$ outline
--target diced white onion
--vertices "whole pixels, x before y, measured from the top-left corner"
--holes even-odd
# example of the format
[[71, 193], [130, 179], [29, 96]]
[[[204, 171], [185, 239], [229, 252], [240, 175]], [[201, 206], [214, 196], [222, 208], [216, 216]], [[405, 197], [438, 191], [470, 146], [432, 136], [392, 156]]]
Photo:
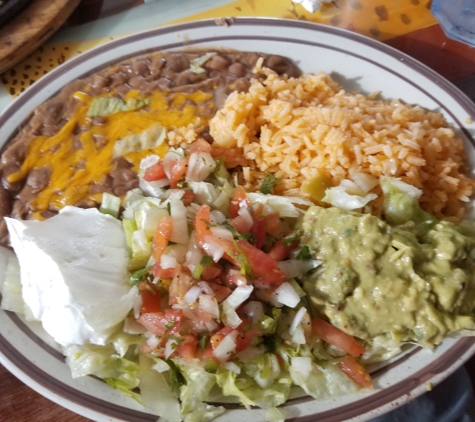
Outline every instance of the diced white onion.
[[296, 344], [306, 344], [305, 332], [304, 332], [302, 324], [300, 324], [296, 326], [295, 331], [291, 337], [291, 341]]
[[192, 153], [189, 158], [188, 167], [186, 177], [186, 181], [202, 181], [206, 179], [214, 170], [216, 166], [216, 162], [210, 154], [206, 152], [198, 152], [196, 153]]
[[175, 351], [177, 346], [177, 342], [175, 340], [171, 339], [169, 339], [166, 344], [164, 354], [165, 352], [165, 358], [169, 358], [174, 352]]
[[264, 307], [262, 302], [256, 301], [249, 301], [242, 309], [246, 314], [247, 315], [252, 319], [253, 323], [255, 323], [261, 319], [264, 314]]
[[135, 297], [133, 306], [134, 316], [136, 319], [139, 318], [142, 305], [142, 297], [140, 294]]
[[245, 276], [241, 273], [242, 272], [237, 270], [231, 269], [228, 273], [227, 279], [228, 283], [233, 284], [234, 284], [239, 287], [242, 287], [247, 285], [247, 280]]
[[219, 307], [216, 298], [213, 296], [202, 294], [199, 297], [199, 307], [204, 311], [209, 314], [215, 319], [219, 318]]
[[153, 366], [152, 365], [152, 369], [160, 373], [162, 373], [167, 371], [171, 368], [170, 367], [165, 361], [161, 359], [157, 359], [157, 360]]
[[210, 321], [205, 323], [206, 328], [211, 332], [215, 331], [218, 327], [218, 325], [214, 320], [210, 320]]
[[188, 305], [192, 304], [196, 302], [201, 293], [201, 289], [199, 286], [195, 285], [190, 288], [186, 293], [183, 298]]
[[158, 180], [149, 182], [139, 177], [139, 186], [141, 190], [149, 196], [157, 198], [161, 196], [164, 192], [163, 188], [170, 184], [169, 179], [165, 178]]
[[206, 281], [202, 281], [198, 282], [198, 285], [205, 294], [212, 296], [214, 296], [214, 292]]
[[212, 227], [210, 228], [212, 235], [219, 239], [232, 240], [233, 240], [233, 235], [231, 231], [224, 227]]
[[272, 294], [273, 299], [279, 303], [288, 307], [293, 308], [300, 302], [300, 298], [292, 286], [289, 282], [285, 282], [278, 287]]
[[222, 212], [218, 210], [214, 210], [210, 212], [210, 223], [213, 224], [221, 224], [226, 221], [226, 217], [223, 212]]
[[213, 354], [216, 358], [222, 362], [225, 362], [229, 357], [231, 353], [235, 352], [236, 346], [236, 342], [238, 331], [234, 330], [223, 338], [217, 347], [213, 350]]
[[140, 169], [146, 169], [154, 165], [160, 161], [160, 157], [158, 155], [152, 154], [153, 155], [149, 155], [141, 160], [139, 165]]
[[177, 266], [177, 261], [175, 257], [166, 254], [162, 254], [162, 255], [160, 258], [160, 265], [163, 269], [176, 268]]
[[206, 253], [210, 256], [211, 256], [214, 262], [218, 262], [221, 259], [225, 252], [225, 250], [221, 244], [217, 239], [212, 236], [206, 236], [204, 239], [203, 245], [202, 246]]
[[187, 210], [182, 200], [176, 197], [172, 197], [170, 200], [170, 213], [173, 220], [170, 241], [176, 243], [183, 244], [187, 244], [189, 240], [188, 223], [186, 214]]
[[293, 319], [291, 325], [289, 329], [289, 332], [292, 336], [295, 332], [297, 327], [302, 321], [307, 311], [305, 307], [303, 307], [298, 310]]
[[313, 368], [312, 367], [312, 359], [309, 357], [292, 357], [291, 360], [291, 366], [294, 371], [305, 381], [309, 376], [310, 375]]
[[159, 342], [159, 341], [158, 337], [154, 334], [153, 335], [149, 337], [146, 341], [147, 346], [148, 346], [152, 349], [156, 348], [158, 346]]
[[288, 259], [283, 261], [278, 262], [279, 268], [283, 271], [287, 278], [293, 278], [304, 275], [309, 271], [317, 267], [321, 264], [321, 261], [315, 260]]
[[248, 299], [254, 288], [254, 287], [250, 285], [248, 286], [238, 287], [222, 302], [223, 316], [223, 321], [225, 325], [234, 328], [238, 327], [242, 321], [237, 314], [236, 310], [244, 301]]
[[235, 309], [241, 305], [244, 301], [248, 299], [252, 292], [254, 288], [252, 285], [247, 285], [249, 286], [237, 287], [223, 302], [223, 306], [228, 306]]
[[238, 209], [238, 215], [242, 217], [251, 228], [253, 224], [254, 223], [253, 218], [248, 207], [243, 207]]
[[237, 374], [240, 374], [241, 370], [240, 366], [233, 362], [227, 362], [222, 365], [225, 369], [226, 369]]

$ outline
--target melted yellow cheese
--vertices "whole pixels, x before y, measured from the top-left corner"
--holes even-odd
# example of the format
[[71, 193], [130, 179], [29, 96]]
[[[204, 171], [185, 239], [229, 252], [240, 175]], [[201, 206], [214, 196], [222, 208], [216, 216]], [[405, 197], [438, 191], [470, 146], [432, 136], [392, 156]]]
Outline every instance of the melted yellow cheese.
[[[112, 159], [115, 142], [128, 136], [138, 134], [158, 123], [168, 130], [196, 122], [196, 110], [211, 99], [213, 95], [201, 92], [169, 94], [161, 92], [154, 92], [149, 99], [148, 107], [133, 111], [122, 111], [103, 118], [101, 124], [94, 124], [86, 114], [94, 97], [77, 91], [74, 96], [79, 100], [75, 113], [56, 135], [35, 137], [30, 143], [25, 161], [19, 171], [9, 175], [9, 182], [15, 182], [24, 179], [32, 169], [50, 166], [52, 170], [49, 185], [41, 191], [32, 204], [35, 209], [34, 218], [42, 219], [41, 212], [50, 209], [60, 209], [67, 205], [72, 205], [83, 199], [98, 200], [98, 194], [88, 194], [91, 185], [100, 183], [113, 169]], [[130, 152], [124, 156], [136, 169], [142, 158], [152, 153], [162, 156], [167, 152], [168, 146], [163, 144], [156, 149]], [[139, 91], [130, 91], [124, 100], [141, 97]], [[73, 135], [77, 127], [87, 128], [79, 135], [79, 139]]]

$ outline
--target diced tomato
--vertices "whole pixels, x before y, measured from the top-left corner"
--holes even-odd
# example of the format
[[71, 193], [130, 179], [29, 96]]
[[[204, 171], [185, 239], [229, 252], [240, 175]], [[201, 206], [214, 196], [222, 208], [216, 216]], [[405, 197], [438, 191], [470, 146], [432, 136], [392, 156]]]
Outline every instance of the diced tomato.
[[224, 339], [225, 335], [220, 333], [217, 333], [210, 337], [210, 343], [213, 350], [216, 349], [223, 339]]
[[285, 246], [282, 241], [282, 239], [279, 239], [269, 252], [269, 256], [270, 256], [277, 261], [282, 261], [286, 259], [289, 255], [292, 250], [296, 247], [297, 243], [293, 244], [289, 246]]
[[261, 249], [265, 242], [266, 236], [266, 231], [264, 219], [260, 218], [254, 220], [253, 225], [250, 232], [254, 239], [254, 246], [259, 249]]
[[206, 236], [212, 236], [212, 233], [210, 229], [210, 208], [208, 204], [203, 204], [198, 210], [196, 214], [194, 223], [197, 239], [200, 246], [203, 246], [204, 240]]
[[215, 279], [221, 275], [222, 271], [222, 267], [216, 263], [212, 263], [212, 264], [205, 267], [204, 268], [201, 277], [201, 279], [207, 281]]
[[172, 279], [176, 274], [178, 270], [177, 268], [170, 268], [164, 269], [161, 267], [160, 262], [156, 262], [151, 268], [151, 272], [154, 277]]
[[244, 156], [243, 149], [238, 147], [232, 148], [219, 147], [212, 144], [211, 156], [217, 160], [224, 159], [224, 164], [226, 168], [234, 168], [238, 166], [242, 166], [245, 167], [249, 165], [248, 161]]
[[229, 208], [229, 213], [232, 219], [238, 216], [238, 212], [240, 208], [250, 208], [250, 204], [245, 191], [242, 186], [238, 186], [235, 191], [231, 200]]
[[262, 218], [262, 214], [264, 210], [264, 205], [261, 203], [254, 203], [251, 208], [251, 212], [254, 219]]
[[371, 388], [372, 386], [371, 376], [367, 373], [363, 366], [358, 363], [352, 356], [346, 356], [339, 362], [339, 366], [341, 370], [345, 373], [358, 384], [365, 388]]
[[193, 309], [192, 308], [192, 312], [195, 317], [198, 324], [205, 324], [213, 319], [212, 315], [207, 312], [201, 308], [197, 307]]
[[201, 349], [198, 349], [197, 352], [198, 357], [203, 361], [205, 370], [210, 370], [210, 372], [216, 372], [217, 368], [219, 367], [220, 363], [216, 356], [215, 356], [213, 352], [214, 350], [211, 345], [207, 345], [209, 346], [204, 349], [206, 350], [201, 351]]
[[220, 303], [228, 297], [231, 293], [232, 292], [230, 288], [225, 286], [210, 282], [208, 282], [208, 284], [213, 291], [215, 295], [217, 302]]
[[246, 349], [250, 346], [251, 346], [253, 338], [263, 334], [257, 329], [252, 328], [246, 331], [240, 331], [236, 339], [236, 353], [238, 353]]
[[243, 234], [250, 233], [251, 227], [252, 229], [252, 224], [248, 220], [243, 217], [239, 215], [238, 216], [230, 220], [229, 219], [229, 223], [238, 233]]
[[170, 305], [178, 303], [179, 300], [181, 300], [191, 287], [193, 285], [193, 281], [191, 277], [179, 271], [175, 276], [170, 284], [169, 289], [169, 303]]
[[189, 206], [192, 203], [195, 196], [194, 192], [190, 191], [185, 191], [183, 196], [182, 199], [183, 202], [185, 206]]
[[226, 275], [226, 284], [229, 286], [240, 286], [247, 285], [247, 280], [246, 276], [239, 271], [228, 271]]
[[280, 215], [277, 213], [271, 213], [263, 217], [265, 225], [265, 228], [266, 232], [272, 236], [276, 236], [279, 235], [282, 229], [282, 224], [280, 219]]
[[192, 334], [182, 335], [183, 340], [178, 346], [176, 350], [177, 354], [187, 363], [191, 363], [191, 362], [196, 356], [198, 345], [198, 340], [196, 336]]
[[171, 166], [170, 173], [170, 186], [173, 190], [174, 189], [178, 187], [178, 182], [183, 179], [187, 171], [188, 163], [189, 159], [190, 158], [186, 157], [177, 161]]
[[324, 341], [337, 347], [345, 351], [354, 357], [360, 356], [364, 353], [364, 349], [354, 338], [354, 337], [344, 332], [325, 321], [321, 319], [314, 319], [312, 322], [312, 329], [314, 333]]
[[143, 282], [139, 286], [142, 302], [140, 312], [141, 314], [145, 313], [158, 312], [161, 310], [161, 295], [159, 290], [157, 286], [153, 283]]
[[180, 327], [182, 316], [182, 309], [166, 309], [165, 312], [151, 312], [142, 314], [137, 320], [140, 323], [149, 331], [159, 336], [166, 334], [173, 334], [178, 332]]
[[211, 145], [205, 140], [202, 138], [198, 138], [198, 139], [187, 147], [187, 151], [188, 155], [190, 155], [195, 152], [206, 152], [210, 153], [212, 149]]
[[155, 261], [155, 262], [159, 262], [162, 254], [168, 245], [170, 237], [171, 237], [173, 221], [171, 216], [165, 216], [160, 219], [156, 230], [153, 239], [153, 251], [152, 255]]
[[218, 334], [222, 334], [224, 336], [228, 335], [230, 333], [235, 330], [231, 327], [227, 326], [223, 326], [222, 328], [215, 333]]
[[143, 178], [146, 181], [150, 182], [159, 180], [163, 179], [167, 177], [163, 166], [162, 162], [159, 161], [146, 169]]
[[251, 245], [251, 244], [244, 240], [240, 239], [237, 243], [249, 262], [252, 268], [254, 278], [264, 283], [280, 285], [286, 280], [286, 276], [279, 267], [277, 261], [264, 252]]

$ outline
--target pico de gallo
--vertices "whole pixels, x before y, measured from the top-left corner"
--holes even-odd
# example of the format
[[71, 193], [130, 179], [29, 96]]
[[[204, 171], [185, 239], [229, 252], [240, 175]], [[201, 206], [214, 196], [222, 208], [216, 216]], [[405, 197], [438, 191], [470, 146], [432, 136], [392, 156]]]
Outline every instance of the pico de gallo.
[[[258, 406], [265, 409], [268, 420], [283, 420], [278, 407], [288, 399], [292, 386], [296, 385], [315, 398], [326, 398], [371, 387], [371, 378], [358, 361], [365, 349], [357, 340], [315, 315], [298, 280], [299, 276], [318, 269], [320, 262], [312, 259], [307, 246], [301, 243], [298, 220], [311, 203], [303, 199], [272, 195], [273, 177], [266, 178], [260, 192], [248, 192], [234, 181], [222, 162], [213, 158], [210, 144], [199, 140], [187, 148], [171, 148], [165, 156], [150, 155], [142, 160], [139, 171], [140, 188], [128, 193], [123, 203], [122, 219], [130, 252], [130, 283], [138, 287], [139, 292], [133, 314], [126, 319], [124, 329], [126, 333], [140, 337], [138, 348], [141, 356], [151, 360], [150, 372], [155, 370], [181, 403], [180, 414], [188, 420], [210, 420], [224, 411], [223, 407], [206, 404], [217, 387], [222, 395], [233, 396], [244, 406]], [[169, 407], [164, 417], [174, 420]], [[102, 211], [107, 212], [108, 201], [106, 196]]]

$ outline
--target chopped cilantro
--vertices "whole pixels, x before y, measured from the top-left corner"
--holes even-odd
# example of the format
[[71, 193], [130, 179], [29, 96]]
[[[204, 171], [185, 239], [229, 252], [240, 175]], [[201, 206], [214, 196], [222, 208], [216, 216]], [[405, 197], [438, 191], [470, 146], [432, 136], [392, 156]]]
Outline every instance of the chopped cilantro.
[[176, 322], [177, 321], [168, 321], [165, 326], [165, 332], [168, 332], [169, 331], [175, 326]]
[[129, 284], [134, 285], [136, 285], [143, 281], [150, 281], [151, 276], [149, 272], [150, 267], [147, 267], [134, 271], [129, 278]]
[[176, 344], [177, 345], [173, 348], [176, 348], [178, 343], [179, 344], [182, 343], [184, 340], [184, 338], [175, 336], [171, 334], [168, 334], [167, 337], [168, 339], [173, 340]]
[[304, 245], [300, 251], [297, 255], [296, 258], [302, 260], [306, 260], [311, 259], [311, 254], [309, 249], [307, 245]]
[[202, 335], [200, 336], [199, 337], [199, 345], [203, 351], [204, 350], [205, 350], [208, 344], [209, 336], [207, 335]]
[[171, 359], [168, 359], [164, 361], [170, 366], [171, 388], [172, 392], [178, 391], [178, 389], [182, 386], [187, 384], [185, 377], [183, 375], [179, 369], [176, 365]]
[[282, 241], [283, 245], [287, 247], [292, 245], [295, 242], [299, 240], [301, 235], [300, 231], [296, 231], [282, 238]]
[[271, 174], [267, 174], [261, 184], [260, 188], [260, 192], [264, 194], [269, 194], [271, 193], [273, 188], [279, 183], [281, 179], [280, 178], [276, 178], [275, 176]]

